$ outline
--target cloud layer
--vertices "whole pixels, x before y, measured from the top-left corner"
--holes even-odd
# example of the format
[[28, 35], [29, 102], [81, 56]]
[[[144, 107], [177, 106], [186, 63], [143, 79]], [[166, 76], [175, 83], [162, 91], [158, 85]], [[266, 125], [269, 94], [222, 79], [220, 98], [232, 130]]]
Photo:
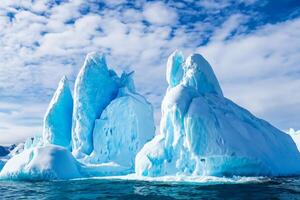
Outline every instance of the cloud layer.
[[158, 123], [160, 116], [160, 103], [166, 89], [165, 74], [165, 64], [168, 55], [177, 48], [187, 54], [197, 52], [203, 54], [214, 68], [226, 96], [244, 106], [257, 115], [268, 120], [281, 129], [286, 129], [290, 127], [300, 129], [300, 95], [298, 91], [300, 87], [300, 54], [300, 10], [297, 1], [281, 2], [280, 7], [272, 1], [233, 1], [229, 0], [217, 1], [146, 1], [130, 2], [120, 0], [108, 1], [85, 1], [81, 0], [69, 1], [28, 1], [5, 1], [0, 6], [0, 144], [7, 144], [21, 141], [30, 136], [41, 133], [43, 115], [60, 78], [65, 74], [73, 82], [86, 54], [91, 51], [102, 51], [106, 53], [109, 65], [119, 72], [134, 70], [137, 89], [151, 101], [155, 108], [155, 115]]

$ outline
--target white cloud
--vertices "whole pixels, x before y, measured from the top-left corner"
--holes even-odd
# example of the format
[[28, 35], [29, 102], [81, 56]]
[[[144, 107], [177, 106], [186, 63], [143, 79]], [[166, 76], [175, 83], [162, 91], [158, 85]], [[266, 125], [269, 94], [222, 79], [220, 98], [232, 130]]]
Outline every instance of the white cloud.
[[145, 19], [151, 23], [159, 25], [174, 25], [176, 22], [178, 17], [176, 12], [173, 8], [169, 7], [165, 4], [161, 2], [150, 2], [145, 4], [143, 13], [145, 17]]
[[0, 144], [11, 144], [17, 142], [21, 142], [34, 135], [42, 135], [42, 129], [40, 124], [42, 124], [43, 120], [40, 114], [41, 112], [45, 112], [44, 106], [39, 104], [25, 104], [21, 105], [16, 103], [1, 102], [0, 103]]
[[[122, 7], [122, 1], [117, 1], [107, 7], [88, 13], [80, 14], [80, 7], [84, 1], [76, 0], [45, 8], [48, 4], [40, 1], [4, 4], [0, 4], [0, 100], [0, 144], [20, 140], [41, 132], [42, 123], [36, 123], [41, 119], [60, 78], [66, 73], [73, 82], [87, 52], [98, 50], [106, 52], [109, 65], [118, 72], [125, 70], [135, 70], [135, 80], [138, 91], [147, 97], [155, 106], [155, 114], [157, 124], [160, 117], [160, 104], [166, 88], [165, 75], [165, 65], [168, 55], [175, 49], [181, 49], [186, 55], [197, 50], [209, 60], [221, 82], [225, 95], [284, 129], [286, 125], [291, 125], [286, 118], [293, 122], [293, 128], [299, 118], [296, 112], [300, 112], [294, 107], [299, 107], [299, 97], [295, 89], [300, 87], [296, 77], [299, 64], [299, 19], [263, 26], [259, 29], [249, 32], [245, 32], [245, 24], [251, 17], [236, 13], [226, 17], [226, 22], [221, 24], [209, 15], [206, 19], [180, 25], [179, 21], [191, 12], [193, 16], [201, 14], [199, 10], [185, 7], [183, 3], [167, 4], [160, 2], [141, 2], [135, 7]], [[8, 11], [15, 13], [12, 22], [6, 15]], [[205, 46], [198, 48], [200, 44], [204, 43], [207, 37], [210, 41]], [[34, 119], [24, 120], [30, 115]], [[11, 105], [3, 104], [12, 101]], [[46, 12], [43, 16], [38, 12]], [[147, 21], [151, 24], [145, 24], [143, 20]], [[7, 109], [1, 113], [1, 108]], [[14, 111], [8, 115], [7, 111]], [[25, 7], [17, 10], [16, 7]]]
[[[217, 37], [207, 45], [198, 49], [208, 60], [214, 68], [221, 82], [225, 95], [260, 116], [269, 120], [279, 127], [286, 129], [292, 126], [300, 126], [296, 124], [299, 119], [298, 115], [299, 111], [300, 95], [298, 91], [300, 87], [300, 61], [299, 54], [300, 40], [298, 36], [300, 33], [300, 18], [281, 23], [263, 26], [249, 34], [243, 34], [227, 41], [221, 40]], [[222, 34], [222, 38], [226, 38], [226, 34]], [[236, 28], [240, 25], [236, 23]], [[218, 30], [216, 33], [223, 32]]]

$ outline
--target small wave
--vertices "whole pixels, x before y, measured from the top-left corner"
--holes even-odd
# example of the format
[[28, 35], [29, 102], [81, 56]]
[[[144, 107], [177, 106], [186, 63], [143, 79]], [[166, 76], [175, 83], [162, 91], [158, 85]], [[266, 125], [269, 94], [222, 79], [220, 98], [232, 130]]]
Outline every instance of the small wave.
[[189, 184], [189, 183], [205, 185], [227, 184], [241, 184], [258, 183], [262, 183], [269, 182], [273, 179], [266, 177], [243, 177], [239, 176], [227, 177], [203, 176], [173, 176], [151, 177], [147, 177], [139, 176], [135, 174], [128, 174], [130, 175], [120, 176], [111, 176], [101, 177], [85, 178], [88, 179], [93, 179], [114, 180], [120, 180], [139, 181], [160, 182], [165, 182], [177, 184]]

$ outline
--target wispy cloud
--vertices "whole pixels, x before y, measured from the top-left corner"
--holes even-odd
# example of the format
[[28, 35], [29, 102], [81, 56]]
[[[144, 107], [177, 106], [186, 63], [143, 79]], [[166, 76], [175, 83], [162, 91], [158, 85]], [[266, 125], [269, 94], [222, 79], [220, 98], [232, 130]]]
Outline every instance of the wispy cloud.
[[177, 11], [170, 7], [169, 7], [165, 4], [161, 2], [149, 2], [151, 3], [146, 3], [144, 6], [143, 14], [148, 22], [158, 25], [171, 25], [175, 23], [176, 23], [178, 17], [176, 12]]
[[108, 64], [118, 71], [125, 70], [135, 70], [135, 80], [138, 91], [145, 95], [154, 105], [157, 123], [160, 116], [160, 103], [166, 89], [165, 74], [165, 65], [167, 57], [174, 49], [181, 49], [186, 55], [196, 51], [205, 55], [214, 68], [222, 84], [225, 95], [284, 129], [292, 126], [298, 129], [300, 100], [297, 90], [300, 86], [299, 79], [299, 54], [300, 50], [299, 31], [299, 10], [292, 4], [281, 4], [286, 8], [270, 17], [271, 1], [233, 1], [229, 0], [217, 1], [140, 1], [133, 3], [121, 0], [105, 1], [26, 1], [5, 1], [0, 6], [0, 144], [23, 140], [27, 137], [41, 132], [42, 120], [43, 115], [60, 78], [66, 74], [73, 82], [87, 52], [98, 50], [108, 53]]

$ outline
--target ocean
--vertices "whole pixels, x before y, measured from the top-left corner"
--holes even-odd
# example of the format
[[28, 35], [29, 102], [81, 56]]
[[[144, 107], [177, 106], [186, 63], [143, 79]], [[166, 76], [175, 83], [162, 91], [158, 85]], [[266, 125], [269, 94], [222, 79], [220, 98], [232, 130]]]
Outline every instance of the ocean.
[[154, 199], [158, 200], [169, 199], [300, 199], [300, 177], [276, 178], [272, 179], [268, 178], [246, 179], [234, 179], [231, 181], [218, 180], [197, 182], [172, 182], [131, 180], [111, 179], [89, 179], [62, 181], [47, 181], [39, 182], [17, 181], [0, 181], [0, 199], [51, 199], [55, 200], [64, 199]]

